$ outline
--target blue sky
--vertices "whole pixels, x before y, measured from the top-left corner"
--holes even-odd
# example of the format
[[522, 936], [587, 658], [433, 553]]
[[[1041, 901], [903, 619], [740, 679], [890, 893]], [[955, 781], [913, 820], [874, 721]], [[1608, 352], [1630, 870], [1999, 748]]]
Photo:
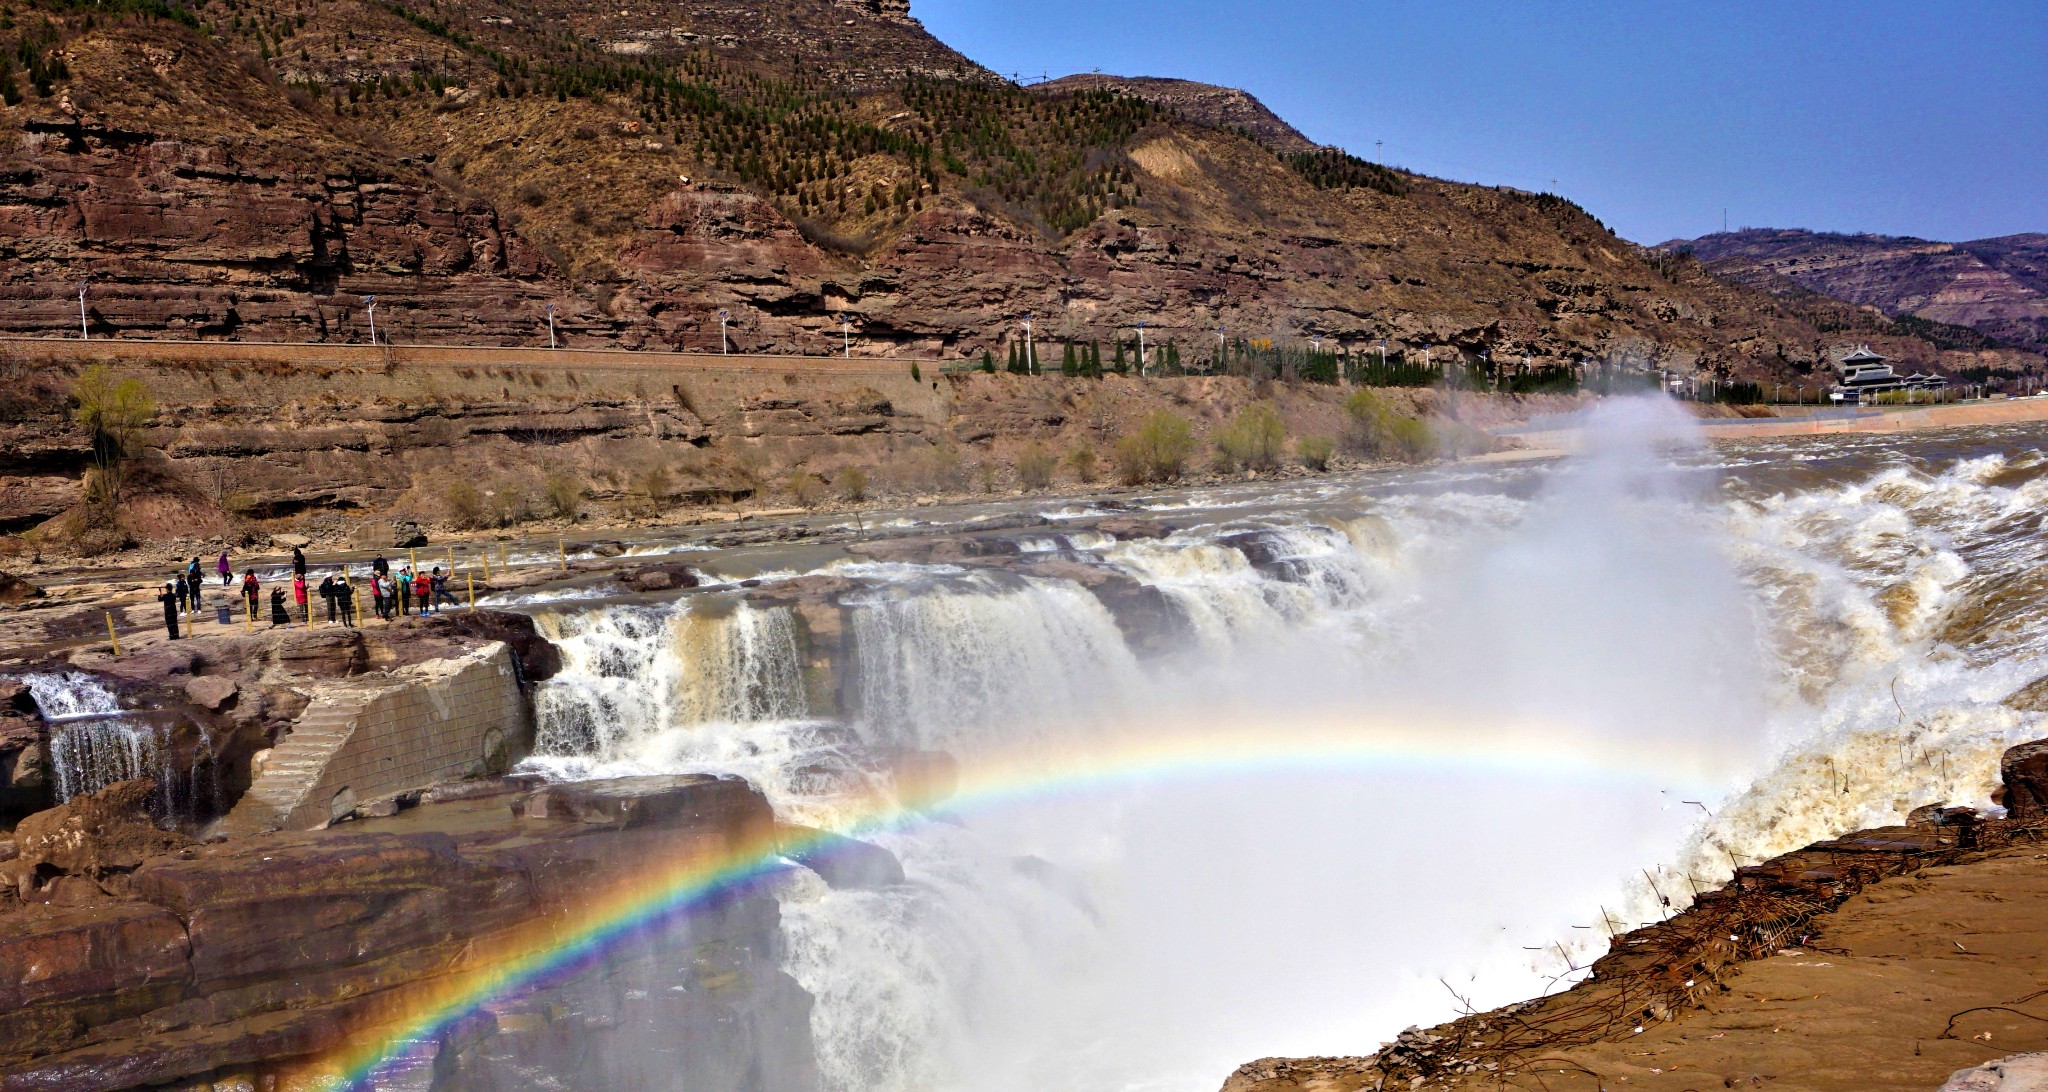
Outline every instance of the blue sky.
[[1316, 141], [1336, 144], [1389, 163], [1459, 180], [1557, 190], [1588, 208], [1625, 237], [1647, 243], [1719, 230], [1725, 207], [1729, 226], [1774, 226], [1961, 239], [2048, 229], [2048, 0], [1887, 2], [1623, 3], [1338, 2], [1327, 0], [913, 0], [913, 14], [948, 44], [995, 70], [1035, 77], [1085, 71], [1181, 77], [1246, 88]]

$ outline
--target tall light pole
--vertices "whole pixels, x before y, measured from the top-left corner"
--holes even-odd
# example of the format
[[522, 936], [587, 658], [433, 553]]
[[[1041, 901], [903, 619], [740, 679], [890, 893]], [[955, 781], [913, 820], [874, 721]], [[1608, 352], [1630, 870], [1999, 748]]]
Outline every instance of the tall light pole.
[[1136, 326], [1139, 343], [1139, 372], [1141, 377], [1146, 376], [1147, 360], [1147, 354], [1145, 333], [1146, 323], [1142, 321], [1137, 321]]
[[366, 307], [368, 319], [370, 344], [374, 346], [377, 342], [377, 338], [375, 322], [375, 312], [377, 304], [377, 299], [374, 295], [364, 296], [364, 302]]
[[721, 309], [718, 313], [721, 332], [721, 352], [723, 356], [729, 354], [729, 342], [727, 334], [727, 327], [729, 319], [729, 310]]
[[842, 313], [840, 320], [842, 326], [843, 342], [843, 355], [846, 359], [850, 359], [850, 338], [851, 322], [849, 317]]
[[1036, 374], [1033, 341], [1033, 314], [1027, 313], [1022, 322], [1022, 327], [1025, 335], [1026, 347], [1024, 359], [1024, 366], [1026, 374]]
[[549, 337], [549, 345], [551, 350], [557, 349], [557, 343], [555, 321], [555, 313], [557, 309], [556, 304], [548, 303], [545, 308]]
[[[1217, 329], [1219, 348], [1215, 363], [1219, 366], [1223, 364], [1227, 347], [1226, 338], [1226, 326], [1220, 324]], [[1211, 372], [1215, 371], [1212, 366]]]
[[88, 282], [80, 281], [78, 288], [78, 292], [81, 326], [81, 340], [89, 340], [89, 326], [87, 314], [87, 302]]

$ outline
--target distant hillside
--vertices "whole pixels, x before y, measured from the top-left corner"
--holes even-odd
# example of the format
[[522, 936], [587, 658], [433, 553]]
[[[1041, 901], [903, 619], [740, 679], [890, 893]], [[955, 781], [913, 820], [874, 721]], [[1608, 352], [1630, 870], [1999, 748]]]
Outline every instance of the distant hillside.
[[776, 353], [838, 351], [847, 322], [854, 352], [962, 359], [1003, 352], [1030, 314], [1040, 339], [1111, 342], [1141, 322], [1195, 368], [1226, 337], [1418, 350], [1541, 367], [1606, 357], [1747, 378], [1816, 376], [1841, 346], [1866, 340], [1914, 367], [2018, 366], [1939, 345], [1874, 311], [1817, 297], [1798, 303], [1711, 277], [1693, 260], [1639, 249], [1564, 198], [1421, 177], [1311, 143], [1244, 92], [1181, 81], [1084, 76], [1027, 89], [1000, 79], [928, 34], [901, 0], [675, 0], [652, 6], [573, 0], [10, 0], [0, 13], [0, 309], [0, 331], [62, 337], [76, 331], [81, 280], [94, 336], [363, 342], [372, 295], [381, 336], [420, 343], [546, 343], [549, 313], [562, 344], [704, 349], [720, 345], [721, 315], [735, 349]]
[[1762, 287], [1761, 277], [1783, 278], [1808, 289], [1851, 302], [1876, 306], [1886, 312], [1969, 328], [2012, 346], [2048, 352], [2048, 234], [2034, 233], [1956, 243], [1877, 235], [1846, 235], [1794, 230], [1754, 229], [1662, 244], [1668, 250], [1687, 248], [1719, 275]]
[[1035, 92], [1054, 94], [1107, 90], [1136, 96], [1174, 109], [1180, 116], [1218, 128], [1240, 130], [1274, 151], [1289, 154], [1310, 153], [1319, 147], [1252, 95], [1242, 90], [1185, 80], [1148, 77], [1125, 77], [1096, 74], [1077, 74], [1032, 86]]

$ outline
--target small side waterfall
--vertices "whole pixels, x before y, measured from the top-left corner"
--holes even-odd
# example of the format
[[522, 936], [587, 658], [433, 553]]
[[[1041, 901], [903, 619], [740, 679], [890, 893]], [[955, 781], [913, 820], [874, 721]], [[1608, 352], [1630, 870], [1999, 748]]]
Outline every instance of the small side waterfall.
[[94, 676], [78, 671], [38, 672], [24, 675], [21, 680], [29, 690], [45, 720], [52, 723], [83, 717], [117, 715], [122, 712], [117, 697]]
[[190, 823], [221, 812], [224, 804], [212, 738], [203, 725], [190, 724], [192, 747], [180, 748], [173, 724], [122, 708], [116, 695], [95, 677], [81, 671], [31, 673], [21, 677], [50, 727], [50, 754], [58, 803], [121, 781], [148, 778], [157, 784], [150, 810], [162, 824]]

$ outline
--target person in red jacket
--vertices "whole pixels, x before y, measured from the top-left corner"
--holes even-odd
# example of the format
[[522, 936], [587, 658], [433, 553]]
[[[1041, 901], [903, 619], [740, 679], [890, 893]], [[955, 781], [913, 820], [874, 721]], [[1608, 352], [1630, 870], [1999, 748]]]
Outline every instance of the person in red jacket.
[[424, 615], [434, 613], [431, 602], [432, 584], [430, 576], [423, 572], [414, 574], [413, 592], [420, 605], [420, 613]]
[[260, 597], [260, 584], [252, 569], [246, 569], [242, 582], [242, 592], [247, 604], [248, 616], [253, 619], [257, 614]]
[[302, 622], [310, 626], [308, 592], [304, 572], [295, 573], [293, 581], [292, 591]]

